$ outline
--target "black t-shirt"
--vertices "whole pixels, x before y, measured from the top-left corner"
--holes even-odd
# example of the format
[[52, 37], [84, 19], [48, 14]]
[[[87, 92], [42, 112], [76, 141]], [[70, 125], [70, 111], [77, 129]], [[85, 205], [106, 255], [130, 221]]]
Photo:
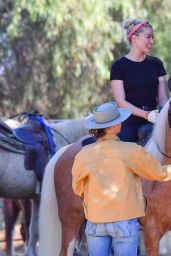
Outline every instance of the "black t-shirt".
[[[158, 77], [166, 75], [166, 72], [164, 68], [163, 64], [158, 58], [147, 55], [145, 59], [141, 62], [136, 62], [129, 59], [125, 57], [123, 57], [114, 62], [111, 67], [110, 80], [122, 80], [124, 85], [125, 95], [127, 101], [138, 107], [145, 106], [149, 106], [155, 109], [157, 105], [158, 87], [159, 82]], [[137, 121], [143, 118], [136, 118]], [[133, 118], [129, 118], [130, 121]]]

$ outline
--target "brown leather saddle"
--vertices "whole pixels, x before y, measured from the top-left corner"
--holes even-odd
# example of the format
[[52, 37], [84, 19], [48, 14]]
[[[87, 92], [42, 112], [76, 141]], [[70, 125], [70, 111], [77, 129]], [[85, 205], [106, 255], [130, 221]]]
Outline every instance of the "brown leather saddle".
[[27, 122], [27, 123], [18, 128], [14, 129], [12, 129], [1, 120], [0, 121], [0, 147], [4, 149], [5, 150], [15, 153], [24, 154], [24, 160], [25, 168], [28, 170], [34, 170], [38, 179], [41, 181], [44, 173], [45, 166], [48, 160], [49, 147], [47, 135], [42, 122], [40, 123], [36, 120], [32, 119], [28, 121]]

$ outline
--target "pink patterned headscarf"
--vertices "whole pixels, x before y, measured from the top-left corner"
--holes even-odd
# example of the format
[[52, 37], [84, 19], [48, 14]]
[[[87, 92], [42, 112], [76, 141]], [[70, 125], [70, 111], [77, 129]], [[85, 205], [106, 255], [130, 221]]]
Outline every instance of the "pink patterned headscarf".
[[128, 33], [127, 38], [130, 43], [133, 34], [141, 27], [149, 23], [147, 22], [149, 21], [144, 21], [146, 22], [142, 22], [134, 26], [130, 32]]

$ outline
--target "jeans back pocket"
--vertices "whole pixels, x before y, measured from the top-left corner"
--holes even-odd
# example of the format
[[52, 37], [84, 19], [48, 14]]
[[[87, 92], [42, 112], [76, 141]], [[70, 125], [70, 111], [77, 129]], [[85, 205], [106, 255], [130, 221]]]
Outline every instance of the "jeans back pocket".
[[97, 224], [95, 223], [94, 223], [87, 221], [85, 232], [86, 234], [91, 235], [96, 235]]

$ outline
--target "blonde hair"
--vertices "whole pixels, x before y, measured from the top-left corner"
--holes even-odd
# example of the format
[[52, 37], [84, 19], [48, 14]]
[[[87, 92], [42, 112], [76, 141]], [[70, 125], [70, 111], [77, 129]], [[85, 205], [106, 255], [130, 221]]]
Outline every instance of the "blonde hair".
[[126, 31], [126, 32], [125, 36], [128, 42], [131, 43], [131, 42], [128, 38], [128, 36], [130, 33], [134, 28], [136, 26], [140, 24], [144, 24], [136, 30], [133, 34], [135, 35], [139, 35], [142, 31], [143, 33], [143, 29], [146, 28], [151, 28], [152, 30], [152, 26], [148, 21], [141, 19], [133, 19], [131, 20], [126, 20], [123, 22], [123, 26]]

